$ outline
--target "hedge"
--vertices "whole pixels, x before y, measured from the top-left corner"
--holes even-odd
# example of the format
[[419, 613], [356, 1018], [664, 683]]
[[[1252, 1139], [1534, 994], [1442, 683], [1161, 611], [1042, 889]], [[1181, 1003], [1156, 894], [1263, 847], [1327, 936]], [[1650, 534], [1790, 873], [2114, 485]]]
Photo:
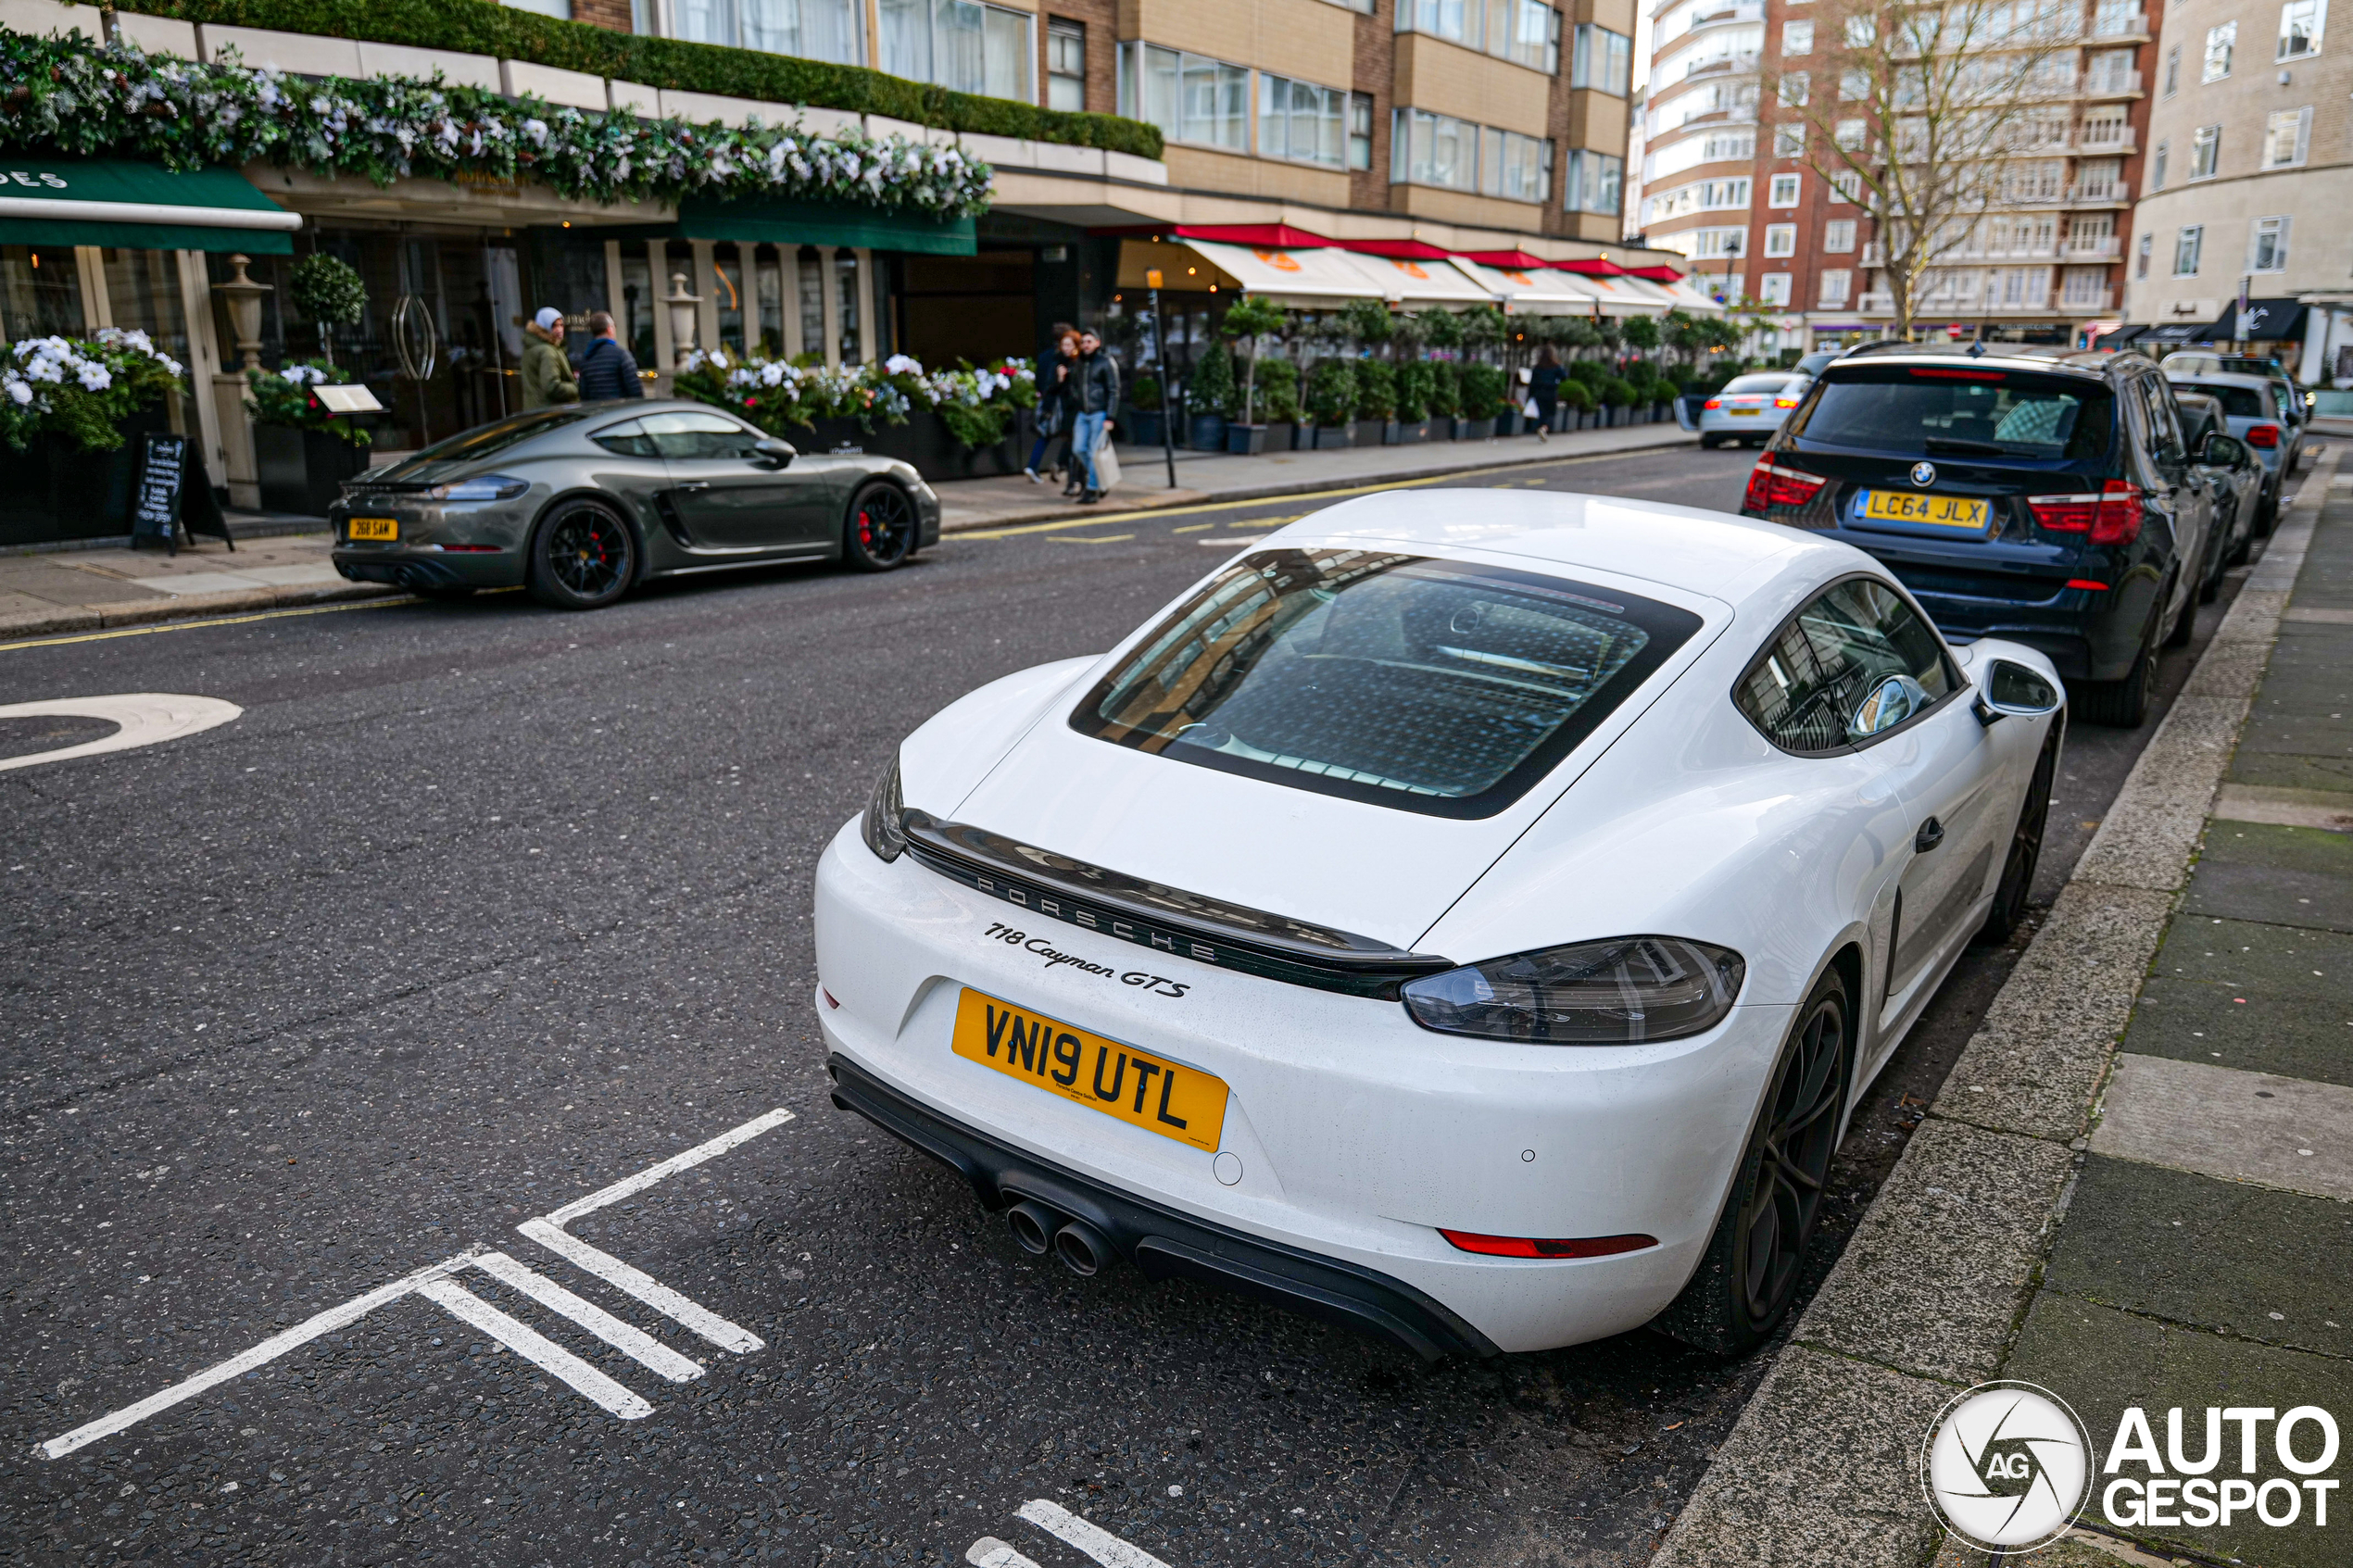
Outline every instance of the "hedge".
[[250, 27], [493, 56], [668, 89], [880, 115], [948, 130], [1105, 149], [1157, 159], [1164, 152], [1158, 128], [1115, 116], [1045, 109], [1013, 100], [948, 91], [875, 70], [751, 50], [622, 33], [480, 0], [145, 0], [126, 9], [198, 23]]

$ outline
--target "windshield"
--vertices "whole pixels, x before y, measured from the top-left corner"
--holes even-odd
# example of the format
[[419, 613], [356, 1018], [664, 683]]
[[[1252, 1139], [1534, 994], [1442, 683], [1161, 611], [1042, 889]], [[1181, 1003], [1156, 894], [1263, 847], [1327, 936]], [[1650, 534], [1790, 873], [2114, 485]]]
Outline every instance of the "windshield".
[[383, 477], [399, 478], [407, 470], [425, 464], [470, 462], [495, 455], [532, 438], [588, 417], [579, 406], [570, 406], [532, 411], [465, 431], [419, 450], [413, 457]]
[[1702, 623], [1692, 613], [1637, 596], [1535, 573], [1390, 553], [1326, 549], [1261, 551], [1226, 570], [1177, 610], [1095, 687], [1070, 721], [1080, 733], [1171, 759], [1324, 793], [1448, 817], [1488, 817], [1517, 798], [1659, 667]]
[[1736, 377], [1722, 389], [1729, 394], [1777, 392], [1801, 379], [1784, 374], [1752, 374]]
[[2176, 394], [2194, 394], [2212, 398], [2220, 402], [2226, 418], [2262, 419], [2272, 417], [2271, 411], [2266, 408], [2262, 395], [2253, 389], [2220, 383], [2187, 383], [2177, 382], [2172, 383]]
[[1905, 454], [1939, 453], [2086, 460], [2106, 457], [2114, 420], [2113, 396], [2104, 383], [1990, 370], [1914, 366], [1859, 370], [1825, 381], [1793, 433], [1804, 439], [1834, 445]]

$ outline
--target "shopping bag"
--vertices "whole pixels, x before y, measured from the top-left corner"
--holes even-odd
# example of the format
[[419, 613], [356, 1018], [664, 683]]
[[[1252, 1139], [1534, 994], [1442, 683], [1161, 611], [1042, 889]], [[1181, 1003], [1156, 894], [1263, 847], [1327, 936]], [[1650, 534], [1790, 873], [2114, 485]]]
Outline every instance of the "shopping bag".
[[1096, 484], [1099, 491], [1108, 492], [1121, 482], [1121, 470], [1113, 443], [1106, 432], [1096, 443], [1092, 456]]
[[1530, 421], [1541, 420], [1541, 414], [1535, 397], [1531, 396], [1525, 401], [1521, 410], [1524, 417]]

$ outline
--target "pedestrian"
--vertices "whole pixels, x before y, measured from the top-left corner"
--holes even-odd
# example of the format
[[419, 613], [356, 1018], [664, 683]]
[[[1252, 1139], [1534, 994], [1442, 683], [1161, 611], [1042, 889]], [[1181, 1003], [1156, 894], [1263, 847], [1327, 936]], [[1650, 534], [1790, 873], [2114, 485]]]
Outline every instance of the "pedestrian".
[[580, 363], [577, 392], [582, 401], [597, 401], [623, 398], [644, 398], [645, 393], [641, 370], [630, 351], [617, 342], [614, 320], [608, 311], [592, 311], [586, 320], [593, 338]]
[[[1024, 473], [1032, 483], [1045, 483], [1040, 470], [1050, 452], [1067, 447], [1066, 433], [1069, 419], [1066, 402], [1067, 380], [1079, 357], [1079, 335], [1069, 323], [1056, 323], [1052, 333], [1057, 349], [1038, 379], [1039, 392], [1035, 416], [1038, 433]], [[1063, 466], [1056, 462], [1047, 471]]]
[[1097, 446], [1107, 438], [1105, 426], [1117, 408], [1120, 393], [1120, 373], [1115, 361], [1098, 332], [1090, 330], [1079, 334], [1079, 358], [1070, 378], [1069, 406], [1073, 414], [1071, 440], [1074, 474], [1083, 474], [1083, 486], [1077, 499], [1082, 506], [1099, 503], [1103, 493], [1097, 459]]
[[1541, 349], [1530, 375], [1529, 395], [1538, 410], [1539, 421], [1537, 428], [1540, 441], [1546, 441], [1558, 407], [1558, 389], [1567, 373], [1550, 346]]
[[553, 307], [542, 307], [523, 329], [527, 341], [521, 365], [523, 408], [528, 409], [577, 403], [582, 395], [562, 345], [564, 328], [562, 313]]

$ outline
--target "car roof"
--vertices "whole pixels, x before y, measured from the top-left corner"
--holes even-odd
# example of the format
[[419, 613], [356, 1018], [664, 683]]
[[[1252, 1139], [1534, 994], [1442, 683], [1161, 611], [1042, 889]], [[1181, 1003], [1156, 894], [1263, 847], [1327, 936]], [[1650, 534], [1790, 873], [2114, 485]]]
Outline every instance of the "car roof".
[[[1860, 345], [1826, 368], [1824, 372], [1885, 363], [1961, 363], [1991, 369], [2068, 372], [2099, 379], [2131, 368], [2121, 362], [2133, 358], [2108, 353], [2024, 345], [1969, 345], [1886, 343]], [[2139, 363], [2155, 370], [2154, 362], [2143, 360]]]
[[2184, 384], [2192, 385], [2208, 384], [2255, 390], [2267, 388], [2276, 383], [2276, 379], [2253, 372], [2218, 371], [2190, 373], [2169, 370], [2168, 379], [2178, 386]]

